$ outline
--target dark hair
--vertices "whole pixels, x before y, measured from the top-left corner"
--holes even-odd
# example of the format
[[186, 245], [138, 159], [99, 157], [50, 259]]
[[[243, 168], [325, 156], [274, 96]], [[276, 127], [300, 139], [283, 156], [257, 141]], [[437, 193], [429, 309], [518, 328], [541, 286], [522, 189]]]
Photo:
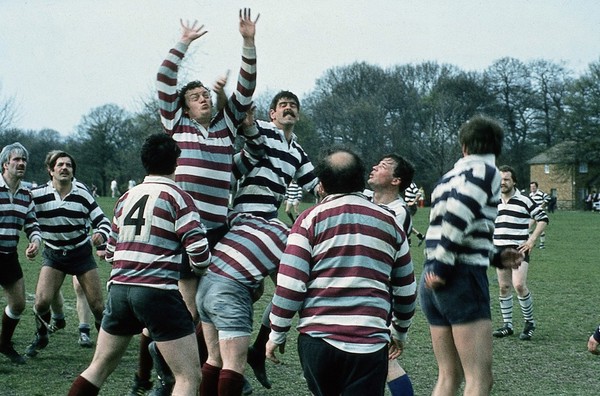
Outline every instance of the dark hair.
[[393, 176], [401, 179], [401, 183], [399, 186], [399, 191], [403, 191], [412, 183], [415, 171], [414, 167], [409, 161], [405, 159], [401, 156], [396, 154], [391, 153], [385, 155], [381, 157], [378, 163], [385, 159], [389, 159], [393, 160], [396, 164], [394, 169]]
[[[324, 190], [329, 194], [362, 192], [365, 187], [364, 174], [365, 176], [365, 167], [363, 161], [357, 154], [350, 150], [342, 148], [335, 148], [326, 151], [322, 159], [316, 167], [315, 172], [323, 186]], [[348, 154], [342, 157], [332, 158], [339, 153]]]
[[291, 99], [295, 101], [297, 106], [298, 110], [300, 110], [300, 102], [297, 96], [293, 93], [289, 91], [284, 91], [282, 90], [274, 96], [271, 102], [270, 106], [270, 110], [275, 110], [279, 101], [280, 100], [284, 98], [287, 99]]
[[185, 95], [189, 90], [197, 88], [203, 88], [207, 90], [210, 94], [210, 89], [204, 85], [201, 81], [197, 80], [189, 82], [180, 89], [178, 93], [180, 103], [182, 104], [184, 110], [188, 110], [189, 108], [185, 99]]
[[540, 187], [539, 186], [537, 182], [536, 181], [532, 181], [531, 180], [530, 185], [533, 184], [535, 184], [536, 188]]
[[466, 148], [468, 154], [494, 154], [498, 157], [501, 153], [504, 134], [503, 129], [497, 121], [482, 115], [478, 115], [473, 117], [463, 124], [459, 131], [459, 136], [460, 144]]
[[141, 160], [144, 168], [148, 174], [157, 175], [170, 175], [175, 171], [177, 164], [177, 160], [181, 154], [181, 150], [173, 139], [165, 133], [158, 133], [149, 136], [144, 142], [141, 149]]
[[512, 179], [515, 184], [517, 183], [517, 177], [514, 169], [510, 166], [506, 165], [503, 165], [499, 167], [499, 171], [502, 172], [509, 172], [511, 173], [511, 177]]
[[47, 168], [51, 180], [52, 177], [50, 171], [54, 169], [56, 163], [59, 158], [68, 157], [71, 161], [73, 172], [74, 177], [76, 173], [76, 162], [73, 156], [66, 152], [61, 150], [51, 150], [46, 156], [45, 160], [45, 164]]

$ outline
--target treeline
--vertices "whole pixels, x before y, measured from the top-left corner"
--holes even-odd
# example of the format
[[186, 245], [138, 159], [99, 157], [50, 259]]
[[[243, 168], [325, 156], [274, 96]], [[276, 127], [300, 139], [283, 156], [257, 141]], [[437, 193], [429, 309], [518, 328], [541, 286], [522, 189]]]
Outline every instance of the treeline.
[[[498, 163], [512, 165], [519, 173], [522, 188], [529, 182], [528, 160], [548, 148], [565, 141], [575, 141], [575, 151], [564, 155], [591, 163], [598, 161], [600, 152], [600, 60], [589, 65], [586, 71], [577, 76], [562, 64], [543, 60], [526, 63], [513, 58], [502, 58], [482, 72], [468, 72], [451, 65], [430, 62], [395, 66], [387, 69], [365, 63], [359, 63], [327, 70], [315, 83], [315, 87], [301, 102], [302, 119], [296, 130], [299, 140], [314, 161], [321, 149], [338, 144], [349, 146], [361, 153], [367, 165], [374, 164], [381, 155], [390, 152], [401, 154], [413, 162], [417, 169], [416, 182], [430, 192], [432, 184], [461, 156], [456, 134], [461, 124], [473, 115], [482, 113], [498, 119], [503, 125], [506, 133], [504, 151]], [[143, 173], [138, 154], [141, 143], [147, 135], [161, 130], [155, 100], [148, 100], [140, 111], [132, 114], [111, 103], [94, 109], [82, 118], [75, 134], [66, 138], [52, 130], [22, 131], [0, 123], [0, 145], [19, 140], [32, 152], [27, 178], [39, 183], [48, 180], [42, 161], [48, 149], [63, 148], [73, 153], [78, 161], [77, 177], [86, 183], [97, 185], [101, 194], [107, 194], [110, 181], [116, 177], [123, 191], [128, 179], [142, 180]], [[271, 93], [261, 93], [256, 98], [259, 116], [266, 115]]]

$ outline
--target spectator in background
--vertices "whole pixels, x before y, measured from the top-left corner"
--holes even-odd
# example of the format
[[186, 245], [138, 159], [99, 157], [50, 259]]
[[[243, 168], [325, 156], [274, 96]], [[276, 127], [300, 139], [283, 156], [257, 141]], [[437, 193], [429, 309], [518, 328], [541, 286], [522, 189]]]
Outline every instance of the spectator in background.
[[111, 197], [114, 198], [118, 197], [120, 194], [119, 190], [118, 189], [118, 184], [115, 178], [111, 182], [110, 186], [111, 190]]

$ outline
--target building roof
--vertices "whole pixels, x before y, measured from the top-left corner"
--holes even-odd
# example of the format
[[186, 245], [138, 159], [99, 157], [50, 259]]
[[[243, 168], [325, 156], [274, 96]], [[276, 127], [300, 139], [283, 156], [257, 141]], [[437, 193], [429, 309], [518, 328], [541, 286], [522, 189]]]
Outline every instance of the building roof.
[[571, 141], [566, 141], [553, 146], [526, 162], [530, 165], [541, 164], [564, 164], [577, 162], [577, 157], [575, 153], [576, 143]]

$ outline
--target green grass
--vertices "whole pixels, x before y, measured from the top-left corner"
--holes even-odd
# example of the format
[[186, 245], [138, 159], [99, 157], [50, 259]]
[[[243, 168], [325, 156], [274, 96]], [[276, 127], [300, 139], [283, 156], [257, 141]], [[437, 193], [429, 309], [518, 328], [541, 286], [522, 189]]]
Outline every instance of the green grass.
[[[597, 303], [597, 288], [592, 285], [600, 276], [600, 267], [597, 262], [598, 252], [600, 214], [585, 212], [558, 212], [551, 215], [551, 222], [547, 230], [547, 249], [533, 252], [529, 275], [529, 284], [534, 300], [534, 312], [538, 326], [532, 342], [521, 342], [517, 336], [494, 340], [494, 384], [493, 395], [600, 395], [600, 382], [598, 378], [599, 360], [586, 351], [587, 338], [600, 321], [600, 308]], [[49, 346], [23, 366], [12, 365], [6, 358], [0, 355], [0, 396], [66, 395], [72, 381], [91, 361], [93, 350], [80, 348], [77, 344], [77, 321], [73, 291], [68, 278], [63, 290], [66, 301], [67, 328], [51, 336]], [[412, 378], [416, 396], [430, 394], [437, 376], [437, 368], [432, 351], [427, 324], [419, 308], [410, 331], [408, 344], [400, 362]], [[291, 330], [283, 365], [277, 366], [268, 363], [268, 372], [273, 384], [272, 390], [264, 390], [249, 371], [247, 375], [255, 389], [253, 395], [289, 396], [310, 395], [303, 381], [296, 350], [296, 332]], [[13, 338], [17, 349], [22, 352], [34, 335], [34, 320], [32, 312], [33, 296], [40, 265], [39, 257], [32, 262], [22, 258], [28, 299], [27, 308]], [[138, 340], [135, 336], [120, 365], [103, 387], [100, 395], [126, 395], [137, 364]], [[498, 289], [494, 270], [489, 270], [494, 328], [501, 323], [497, 299]], [[272, 287], [269, 281], [266, 293], [255, 306], [255, 322], [259, 322], [262, 311], [270, 297]], [[423, 259], [422, 248], [413, 245], [411, 249], [417, 275], [420, 275]], [[415, 226], [422, 231], [426, 230], [428, 210], [422, 208], [415, 217]], [[111, 214], [114, 200], [100, 197], [99, 202], [107, 214]], [[107, 279], [110, 268], [106, 262], [100, 262], [99, 267], [103, 281]], [[515, 302], [515, 325], [521, 330], [521, 315]], [[6, 303], [4, 295], [0, 300], [2, 309]], [[20, 253], [23, 258], [24, 243], [22, 239]], [[280, 219], [289, 222], [284, 213]]]

